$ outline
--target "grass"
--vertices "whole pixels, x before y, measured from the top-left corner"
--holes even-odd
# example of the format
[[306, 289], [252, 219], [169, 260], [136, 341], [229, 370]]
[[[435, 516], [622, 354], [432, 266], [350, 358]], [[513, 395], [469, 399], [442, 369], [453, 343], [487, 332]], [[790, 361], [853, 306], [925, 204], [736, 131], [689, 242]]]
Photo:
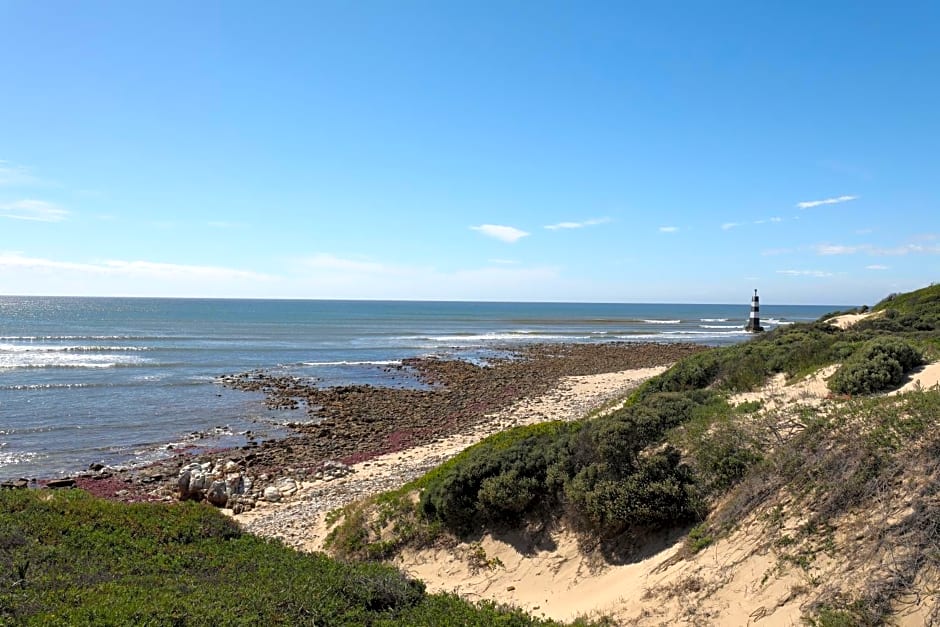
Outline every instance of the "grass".
[[0, 492], [0, 624], [56, 625], [556, 625], [490, 603], [472, 604], [453, 595], [427, 594], [424, 585], [385, 565], [339, 563], [321, 554], [302, 554], [275, 542], [242, 533], [234, 523], [211, 507], [192, 503], [127, 505], [100, 500], [80, 491], [7, 491]]

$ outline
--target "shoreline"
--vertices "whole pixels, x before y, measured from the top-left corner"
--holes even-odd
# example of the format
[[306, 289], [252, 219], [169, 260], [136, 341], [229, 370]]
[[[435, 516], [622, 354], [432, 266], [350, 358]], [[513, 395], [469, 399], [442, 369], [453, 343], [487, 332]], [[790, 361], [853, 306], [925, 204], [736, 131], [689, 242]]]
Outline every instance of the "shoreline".
[[493, 360], [487, 367], [461, 360], [417, 357], [406, 364], [427, 389], [381, 388], [367, 385], [320, 388], [293, 377], [275, 377], [256, 371], [226, 378], [226, 387], [264, 393], [269, 407], [305, 408], [308, 420], [290, 425], [295, 434], [282, 438], [250, 443], [238, 448], [181, 453], [147, 466], [121, 470], [103, 467], [74, 475], [75, 485], [99, 497], [131, 502], [150, 501], [205, 500], [240, 514], [267, 503], [288, 500], [306, 483], [346, 476], [354, 464], [366, 463], [379, 456], [398, 453], [471, 431], [488, 422], [491, 415], [506, 410], [524, 399], [541, 397], [567, 377], [582, 377], [671, 364], [685, 356], [709, 348], [700, 344], [614, 342], [599, 344], [540, 344], [509, 348], [513, 357]]
[[577, 420], [602, 407], [608, 402], [621, 397], [650, 378], [666, 370], [669, 366], [664, 365], [605, 373], [563, 377], [554, 388], [538, 396], [522, 398], [506, 409], [486, 415], [482, 422], [432, 442], [352, 464], [343, 476], [302, 483], [287, 502], [263, 504], [249, 512], [238, 514], [229, 509], [222, 510], [232, 516], [250, 533], [278, 539], [297, 549], [310, 552], [323, 550], [323, 542], [328, 532], [326, 517], [329, 512], [357, 500], [399, 488], [445, 462], [467, 448], [493, 434], [514, 427], [555, 420]]

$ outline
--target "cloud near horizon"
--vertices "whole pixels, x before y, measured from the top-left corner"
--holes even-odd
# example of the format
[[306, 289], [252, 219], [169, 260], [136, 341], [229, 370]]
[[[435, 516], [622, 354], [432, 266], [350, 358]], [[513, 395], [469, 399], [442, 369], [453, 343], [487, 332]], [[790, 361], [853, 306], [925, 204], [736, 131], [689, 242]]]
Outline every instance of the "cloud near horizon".
[[550, 286], [558, 279], [559, 271], [553, 267], [525, 267], [512, 260], [498, 259], [489, 260], [487, 266], [444, 270], [429, 266], [396, 265], [364, 258], [345, 258], [329, 253], [320, 253], [300, 260], [287, 279], [293, 286], [316, 298], [351, 298], [400, 299], [403, 294], [409, 294], [409, 299], [428, 300], [453, 299], [464, 300], [468, 291], [478, 300], [511, 300], [525, 295], [530, 290], [543, 297], [552, 291]]
[[848, 195], [842, 195], [842, 196], [818, 200], [797, 202], [796, 207], [802, 209], [806, 209], [824, 205], [829, 205], [847, 202], [858, 199], [860, 196]]
[[0, 282], [8, 294], [63, 296], [67, 295], [235, 298], [401, 299], [405, 295], [416, 300], [514, 300], [518, 299], [545, 300], [553, 294], [561, 277], [559, 269], [551, 266], [486, 265], [478, 267], [443, 270], [428, 266], [395, 265], [367, 259], [345, 258], [324, 252], [304, 258], [282, 259], [282, 271], [272, 274], [235, 268], [132, 260], [71, 261], [30, 256], [21, 252], [0, 250]]
[[0, 160], [0, 187], [29, 186], [41, 184], [41, 180], [30, 173], [29, 170], [21, 166], [14, 165], [7, 161]]
[[820, 278], [832, 277], [834, 273], [818, 270], [794, 270], [791, 269], [787, 270], [777, 270], [775, 273], [795, 277], [800, 276]]
[[20, 220], [44, 222], [60, 222], [67, 219], [69, 211], [53, 203], [34, 199], [25, 199], [8, 203], [0, 204], [0, 217]]
[[484, 224], [476, 226], [471, 226], [470, 229], [477, 231], [489, 237], [508, 243], [515, 243], [520, 239], [530, 235], [528, 232], [509, 226], [501, 225]]
[[606, 217], [604, 218], [596, 218], [587, 220], [580, 222], [562, 222], [544, 226], [545, 229], [550, 230], [577, 229], [609, 223], [613, 220]]
[[679, 227], [673, 226], [660, 226], [658, 230], [663, 233], [674, 233], [679, 231]]
[[108, 260], [93, 262], [78, 262], [62, 261], [26, 256], [16, 252], [0, 252], [0, 270], [16, 269], [20, 270], [67, 271], [99, 276], [118, 275], [139, 278], [184, 278], [222, 280], [242, 280], [269, 281], [277, 278], [271, 275], [250, 271], [214, 266], [193, 265], [142, 261]]
[[864, 253], [873, 256], [904, 256], [910, 254], [940, 254], [940, 245], [907, 244], [889, 248], [875, 246], [871, 244], [847, 245], [820, 244], [813, 247], [817, 254], [823, 256], [846, 255]]

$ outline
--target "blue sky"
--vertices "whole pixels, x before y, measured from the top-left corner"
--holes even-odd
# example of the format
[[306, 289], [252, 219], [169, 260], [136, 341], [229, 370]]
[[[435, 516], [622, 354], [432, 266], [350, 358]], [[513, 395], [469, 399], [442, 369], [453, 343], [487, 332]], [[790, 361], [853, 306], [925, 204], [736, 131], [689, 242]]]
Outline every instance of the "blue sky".
[[198, 2], [44, 2], [0, 0], [0, 294], [664, 302], [746, 302], [755, 286], [768, 303], [861, 304], [937, 281], [940, 267], [940, 4], [925, 2]]

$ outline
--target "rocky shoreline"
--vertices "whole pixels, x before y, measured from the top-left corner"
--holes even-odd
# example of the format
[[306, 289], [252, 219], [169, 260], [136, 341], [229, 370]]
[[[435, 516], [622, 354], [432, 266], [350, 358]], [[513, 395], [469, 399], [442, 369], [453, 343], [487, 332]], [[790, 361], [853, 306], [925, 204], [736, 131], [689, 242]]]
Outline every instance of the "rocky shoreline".
[[603, 344], [541, 344], [512, 349], [510, 357], [495, 359], [484, 366], [457, 359], [419, 358], [405, 360], [402, 365], [423, 385], [419, 388], [382, 388], [368, 385], [322, 388], [297, 378], [274, 376], [261, 371], [223, 377], [220, 384], [233, 389], [264, 392], [268, 406], [279, 408], [305, 408], [309, 421], [291, 424], [295, 434], [282, 439], [248, 443], [245, 447], [192, 454], [186, 452], [145, 467], [119, 471], [98, 467], [74, 477], [75, 485], [102, 497], [130, 501], [204, 500], [240, 512], [251, 510], [258, 501], [276, 502], [293, 495], [303, 482], [335, 479], [349, 473], [351, 465], [425, 444], [472, 429], [488, 417], [524, 398], [536, 397], [555, 387], [563, 377], [590, 375], [666, 365], [706, 347], [697, 344], [607, 343]]

